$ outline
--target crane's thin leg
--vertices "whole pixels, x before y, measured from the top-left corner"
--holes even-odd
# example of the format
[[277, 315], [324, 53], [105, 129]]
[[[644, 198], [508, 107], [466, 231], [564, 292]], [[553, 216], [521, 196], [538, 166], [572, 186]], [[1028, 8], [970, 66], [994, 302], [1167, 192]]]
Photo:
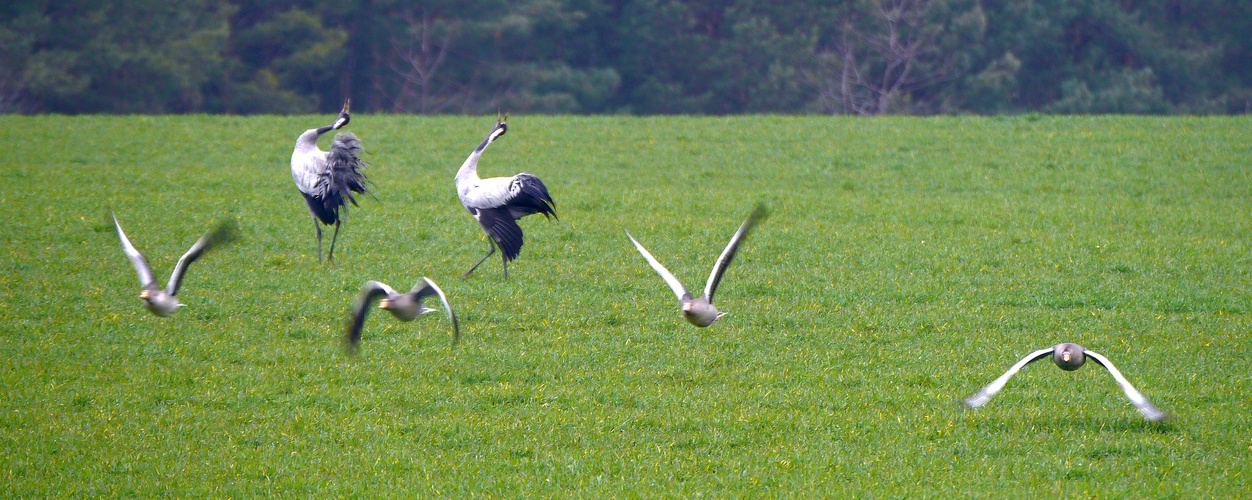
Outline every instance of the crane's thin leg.
[[502, 254], [502, 261], [504, 273], [504, 281], [508, 280], [507, 264], [508, 260], [504, 257], [503, 251]]
[[337, 238], [338, 233], [340, 228], [341, 220], [336, 222], [335, 227], [335, 231], [333, 235], [332, 242], [328, 256], [327, 262], [332, 264], [333, 260], [333, 252]]
[[468, 271], [461, 277], [466, 280], [472, 273], [480, 265], [489, 257], [496, 252], [497, 248], [493, 241], [492, 243], [491, 250], [481, 259]]
[[318, 261], [321, 262], [322, 260], [322, 231], [321, 231], [318, 219], [314, 216], [313, 220], [318, 242]]

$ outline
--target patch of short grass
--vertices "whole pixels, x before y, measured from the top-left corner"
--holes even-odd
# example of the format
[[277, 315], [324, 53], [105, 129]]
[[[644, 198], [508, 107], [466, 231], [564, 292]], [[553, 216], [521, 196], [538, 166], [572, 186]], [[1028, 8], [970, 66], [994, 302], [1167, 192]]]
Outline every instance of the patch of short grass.
[[[310, 220], [290, 178], [288, 161], [295, 135], [332, 117], [7, 117], [0, 124], [0, 165], [6, 181], [0, 232], [0, 491], [6, 495], [255, 496], [264, 494], [498, 496], [782, 496], [868, 493], [874, 496], [1248, 496], [1250, 487], [1249, 242], [1251, 122], [1245, 118], [1039, 117], [834, 118], [822, 117], [513, 117], [509, 134], [488, 149], [479, 168], [484, 177], [528, 171], [544, 179], [557, 202], [560, 222], [525, 219], [526, 246], [503, 283], [497, 259], [463, 282], [459, 276], [489, 248], [452, 188], [454, 171], [492, 125], [491, 118], [359, 116], [350, 125], [369, 150], [376, 195], [352, 210], [331, 266], [318, 264]], [[351, 359], [338, 350], [343, 318], [360, 285], [372, 278], [405, 288], [424, 275], [445, 288], [462, 319], [463, 343], [450, 348], [448, 324], [437, 314], [403, 325], [382, 314], [370, 318], [360, 356]], [[188, 307], [169, 319], [148, 315], [107, 217], [112, 208], [163, 280], [186, 247], [219, 216], [239, 217], [242, 239], [194, 264], [181, 296]], [[671, 294], [624, 237], [627, 228], [690, 287], [699, 288], [718, 252], [758, 199], [774, 210], [744, 247], [718, 293], [718, 306], [732, 314], [703, 331], [682, 322]], [[956, 404], [1029, 351], [1066, 340], [1109, 356], [1143, 392], [1175, 417], [1167, 426], [1145, 424], [1099, 366], [1066, 373], [1041, 363], [1024, 369], [986, 408], [964, 412]]]

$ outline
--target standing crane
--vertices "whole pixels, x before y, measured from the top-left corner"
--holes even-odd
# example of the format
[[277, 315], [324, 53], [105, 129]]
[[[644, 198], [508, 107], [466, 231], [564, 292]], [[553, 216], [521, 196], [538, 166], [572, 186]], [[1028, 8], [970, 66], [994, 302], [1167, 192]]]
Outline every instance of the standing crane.
[[360, 156], [363, 150], [360, 140], [352, 133], [337, 134], [328, 152], [320, 150], [317, 145], [318, 137], [332, 130], [337, 130], [348, 124], [350, 102], [348, 98], [337, 119], [330, 125], [304, 131], [297, 139], [291, 159], [292, 178], [304, 197], [315, 227], [318, 243], [318, 261], [322, 261], [322, 231], [320, 225], [335, 225], [335, 230], [327, 260], [333, 262], [333, 252], [343, 217], [347, 214], [347, 201], [357, 206], [353, 193], [368, 193], [367, 179], [363, 171], [367, 164]]
[[502, 254], [505, 280], [507, 276], [507, 263], [518, 256], [523, 245], [523, 233], [516, 220], [535, 213], [543, 213], [545, 218], [556, 217], [555, 204], [543, 182], [532, 174], [520, 173], [513, 176], [482, 179], [477, 175], [477, 166], [482, 153], [492, 142], [505, 134], [507, 130], [507, 114], [497, 122], [485, 139], [467, 158], [456, 174], [455, 182], [460, 200], [466, 209], [473, 215], [489, 238], [491, 245], [490, 251], [462, 276], [466, 278], [489, 257], [499, 249]]

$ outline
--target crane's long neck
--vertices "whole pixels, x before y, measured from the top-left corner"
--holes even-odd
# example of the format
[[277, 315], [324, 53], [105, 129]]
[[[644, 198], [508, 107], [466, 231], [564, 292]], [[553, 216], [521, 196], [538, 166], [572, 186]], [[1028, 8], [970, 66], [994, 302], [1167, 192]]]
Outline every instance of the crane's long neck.
[[458, 171], [455, 178], [457, 185], [468, 180], [478, 180], [477, 168], [478, 162], [483, 152], [491, 143], [496, 136], [490, 134], [466, 159]]
[[332, 127], [328, 126], [315, 129], [310, 129], [301, 134], [296, 141], [295, 150], [307, 152], [319, 151], [317, 144], [319, 137], [323, 134], [332, 129]]

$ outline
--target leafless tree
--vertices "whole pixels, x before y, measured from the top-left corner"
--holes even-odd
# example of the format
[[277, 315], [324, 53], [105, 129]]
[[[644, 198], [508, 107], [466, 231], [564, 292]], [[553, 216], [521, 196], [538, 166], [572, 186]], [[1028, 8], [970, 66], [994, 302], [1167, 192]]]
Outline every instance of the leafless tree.
[[[419, 12], [409, 11], [400, 13], [398, 17], [408, 26], [403, 36], [391, 38], [391, 54], [384, 58], [389, 66], [400, 78], [400, 84], [391, 100], [393, 113], [410, 112], [425, 114], [448, 112], [471, 114], [490, 112], [497, 108], [508, 91], [508, 84], [499, 78], [508, 73], [507, 68], [481, 62], [471, 64], [472, 68], [467, 74], [459, 73], [450, 77], [444, 69], [448, 58], [457, 56], [455, 48], [457, 39], [491, 28], [489, 24], [475, 21], [449, 19], [437, 9], [424, 9]], [[379, 90], [384, 90], [381, 84], [375, 84]]]
[[2, 61], [0, 61], [0, 114], [16, 113], [21, 111], [22, 105], [22, 96], [26, 88], [26, 79], [19, 71], [15, 71]]
[[829, 112], [871, 115], [900, 111], [921, 112], [934, 103], [900, 101], [901, 97], [952, 78], [952, 57], [939, 49], [939, 37], [946, 34], [943, 24], [928, 15], [935, 0], [876, 0], [870, 19], [860, 27], [851, 20], [845, 22], [840, 30], [839, 41], [821, 54], [819, 75], [810, 75], [820, 89], [822, 101]]
[[393, 100], [392, 112], [414, 111], [423, 114], [440, 112], [452, 105], [462, 92], [450, 92], [437, 87], [436, 75], [452, 50], [453, 42], [458, 30], [458, 22], [439, 17], [438, 13], [424, 10], [419, 14], [408, 11], [401, 15], [408, 27], [405, 36], [391, 39], [394, 57], [389, 59], [390, 66], [401, 78], [400, 88]]

